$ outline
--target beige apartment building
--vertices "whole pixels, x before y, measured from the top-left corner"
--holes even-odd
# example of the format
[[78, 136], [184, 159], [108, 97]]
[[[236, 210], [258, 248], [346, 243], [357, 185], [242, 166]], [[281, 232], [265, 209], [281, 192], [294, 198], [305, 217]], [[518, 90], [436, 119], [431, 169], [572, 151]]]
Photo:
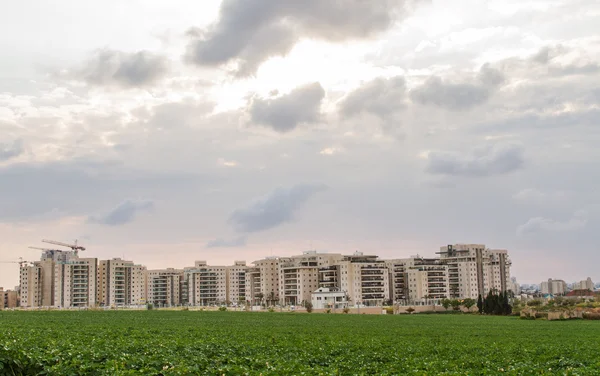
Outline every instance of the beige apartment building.
[[226, 299], [229, 304], [245, 304], [246, 298], [246, 274], [248, 267], [245, 261], [235, 261], [233, 266], [229, 266], [227, 269], [227, 278], [226, 282], [227, 288], [227, 297]]
[[37, 261], [36, 263], [22, 263], [20, 267], [20, 305], [25, 308], [40, 307], [42, 306], [43, 291], [42, 276], [42, 269]]
[[510, 269], [511, 263], [506, 250], [492, 250], [488, 249], [482, 244], [457, 244], [440, 247], [440, 262], [448, 266], [449, 292], [449, 298], [470, 298], [477, 299], [479, 295], [485, 296], [490, 290], [494, 289], [498, 291], [507, 291], [509, 286], [510, 278]]
[[184, 270], [180, 270], [171, 268], [160, 270], [147, 270], [146, 273], [147, 295], [147, 302], [152, 304], [157, 307], [164, 307], [177, 306], [182, 303], [182, 288], [184, 276]]
[[448, 297], [450, 288], [448, 274], [448, 265], [441, 264], [440, 259], [415, 257], [408, 260], [406, 266], [407, 270], [406, 277], [406, 284], [408, 288], [408, 303], [418, 303], [427, 304], [438, 303], [440, 300]]
[[267, 257], [267, 258], [253, 262], [254, 267], [248, 269], [246, 276], [246, 286], [251, 288], [246, 290], [246, 300], [251, 302], [251, 304], [260, 304], [262, 303], [273, 304], [279, 300], [279, 257]]
[[147, 299], [146, 274], [146, 267], [134, 264], [133, 261], [126, 261], [119, 258], [115, 258], [111, 260], [103, 260], [98, 263], [97, 295], [98, 305], [102, 306], [117, 307], [121, 307], [146, 304]]
[[18, 305], [18, 295], [17, 291], [6, 290], [5, 292], [1, 286], [0, 289], [0, 310], [5, 309], [9, 309], [16, 308]]
[[96, 293], [97, 271], [98, 260], [95, 258], [69, 258], [68, 260], [55, 262], [54, 269], [53, 300], [53, 306], [65, 308], [78, 307], [86, 307], [95, 306], [97, 299]]
[[340, 265], [339, 284], [339, 289], [347, 293], [350, 303], [371, 306], [381, 305], [390, 297], [389, 288], [389, 272], [385, 262], [374, 255], [365, 255], [361, 252], [355, 252], [352, 256], [344, 256], [338, 264]]
[[184, 280], [187, 285], [188, 297], [188, 304], [194, 306], [201, 306], [223, 304], [227, 302], [227, 266], [208, 266], [206, 261], [196, 261], [194, 268], [184, 268]]
[[584, 280], [577, 282], [573, 284], [573, 290], [587, 290], [594, 291], [595, 287], [594, 283], [590, 277], [589, 277], [585, 280]]
[[312, 293], [320, 287], [321, 278], [323, 278], [324, 287], [335, 289], [336, 280], [332, 274], [333, 270], [326, 271], [325, 269], [321, 272], [321, 268], [327, 268], [338, 263], [342, 260], [343, 256], [339, 254], [318, 253], [315, 251], [307, 251], [301, 255], [283, 258], [279, 258], [279, 298], [280, 304], [287, 305], [298, 305], [304, 302], [310, 302]]

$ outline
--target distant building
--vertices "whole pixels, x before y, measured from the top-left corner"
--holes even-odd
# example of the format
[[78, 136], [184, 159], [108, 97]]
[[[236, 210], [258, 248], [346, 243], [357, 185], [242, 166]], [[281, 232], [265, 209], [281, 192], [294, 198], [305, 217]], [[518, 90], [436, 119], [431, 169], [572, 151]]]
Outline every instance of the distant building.
[[17, 291], [13, 291], [9, 290], [5, 291], [1, 286], [0, 288], [0, 310], [4, 309], [8, 309], [15, 308], [18, 306], [18, 296]]
[[544, 295], [550, 294], [553, 295], [564, 295], [567, 291], [567, 283], [563, 280], [548, 279], [548, 281], [541, 282], [540, 287], [540, 292]]
[[160, 270], [147, 270], [146, 273], [147, 295], [147, 302], [152, 304], [157, 307], [174, 306], [180, 305], [182, 296], [181, 292], [182, 288], [181, 288], [184, 276], [184, 271], [171, 268]]
[[147, 291], [146, 284], [146, 267], [136, 264], [132, 261], [128, 261], [117, 258], [110, 260], [103, 260], [99, 262], [98, 267], [97, 290], [97, 297], [98, 305], [112, 307], [120, 307], [146, 304]]
[[592, 281], [590, 277], [589, 277], [585, 280], [583, 280], [579, 282], [574, 283], [572, 289], [575, 290], [587, 290], [594, 291], [595, 285]]

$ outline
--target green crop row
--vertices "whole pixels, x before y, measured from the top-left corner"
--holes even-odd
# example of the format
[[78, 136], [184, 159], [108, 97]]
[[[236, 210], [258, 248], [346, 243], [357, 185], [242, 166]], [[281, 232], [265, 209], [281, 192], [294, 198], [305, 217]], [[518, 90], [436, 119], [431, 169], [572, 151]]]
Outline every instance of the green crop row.
[[598, 375], [600, 368], [600, 323], [591, 321], [557, 322], [519, 320], [513, 317], [492, 317], [468, 315], [332, 315], [281, 313], [149, 311], [122, 312], [0, 312], [0, 375], [27, 375], [40, 374], [63, 375], [367, 375], [538, 375], [550, 374], [571, 375]]

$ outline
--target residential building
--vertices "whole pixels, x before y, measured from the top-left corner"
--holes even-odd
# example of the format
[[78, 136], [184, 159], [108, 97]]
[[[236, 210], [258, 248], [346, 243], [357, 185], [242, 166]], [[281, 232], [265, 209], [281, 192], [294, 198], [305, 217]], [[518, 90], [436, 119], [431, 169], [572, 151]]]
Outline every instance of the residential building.
[[320, 285], [321, 278], [323, 278], [323, 284], [327, 287], [335, 288], [335, 279], [326, 274], [331, 272], [330, 267], [335, 266], [336, 263], [342, 260], [342, 254], [317, 253], [316, 251], [307, 251], [301, 255], [283, 258], [279, 258], [279, 291], [278, 293], [280, 304], [289, 305], [296, 305], [311, 301], [311, 295]]
[[227, 278], [226, 282], [227, 288], [227, 297], [226, 299], [229, 304], [241, 304], [245, 303], [246, 297], [246, 272], [248, 268], [245, 261], [235, 261], [233, 266], [229, 266], [227, 269]]
[[4, 290], [1, 286], [0, 289], [0, 310], [4, 309], [8, 309], [15, 308], [18, 306], [18, 295], [17, 291], [8, 290], [4, 291]]
[[126, 261], [119, 258], [115, 258], [111, 260], [103, 260], [98, 263], [97, 295], [98, 305], [114, 307], [120, 307], [146, 304], [146, 293], [147, 289], [146, 282], [146, 269], [144, 266], [135, 264], [131, 261]]
[[382, 305], [390, 297], [389, 288], [389, 273], [385, 261], [378, 259], [378, 256], [370, 255], [365, 255], [361, 252], [355, 252], [353, 255], [345, 256], [338, 263], [340, 267], [339, 274], [339, 289], [347, 294], [350, 301], [354, 304], [370, 306]]
[[344, 292], [336, 289], [332, 289], [325, 287], [320, 287], [311, 294], [311, 302], [314, 309], [340, 309], [348, 307], [347, 294]]
[[540, 287], [540, 292], [545, 295], [547, 294], [556, 295], [564, 295], [567, 291], [567, 283], [563, 280], [548, 279], [548, 281], [541, 282]]
[[385, 260], [386, 267], [388, 268], [389, 288], [389, 299], [395, 303], [407, 301], [409, 294], [409, 285], [407, 282], [407, 266], [410, 262], [410, 259], [397, 259]]
[[250, 301], [253, 304], [260, 304], [262, 303], [273, 304], [279, 300], [279, 257], [268, 257], [257, 261], [253, 263], [254, 267], [248, 270], [246, 280], [246, 286], [250, 286], [251, 290], [246, 292], [246, 300]]
[[516, 278], [515, 277], [511, 277], [511, 280], [509, 284], [509, 290], [513, 292], [516, 296], [521, 294], [521, 287]]
[[449, 290], [449, 298], [471, 298], [476, 299], [480, 295], [485, 296], [490, 290], [503, 291], [508, 291], [508, 281], [510, 281], [510, 269], [511, 263], [506, 250], [494, 250], [488, 249], [482, 244], [457, 244], [440, 247], [440, 262], [448, 266]]
[[146, 270], [147, 302], [152, 304], [157, 307], [174, 306], [179, 306], [182, 302], [182, 284], [184, 277], [184, 271], [171, 268], [160, 270]]
[[22, 263], [20, 266], [20, 305], [25, 308], [40, 307], [42, 306], [43, 291], [42, 274], [42, 268], [39, 264], [39, 261], [34, 263]]
[[587, 290], [594, 291], [595, 287], [595, 285], [589, 276], [586, 280], [583, 280], [579, 282], [574, 283], [572, 289], [575, 290]]
[[194, 306], [201, 306], [221, 304], [226, 304], [227, 300], [227, 266], [208, 266], [206, 261], [196, 261], [194, 267], [184, 269], [184, 282], [187, 286], [188, 294], [188, 304]]
[[449, 275], [449, 266], [442, 263], [440, 259], [432, 258], [414, 257], [408, 260], [406, 267], [406, 282], [408, 293], [408, 304], [426, 304], [439, 303], [440, 300], [448, 297], [450, 292]]
[[[96, 290], [98, 276], [97, 271], [98, 260], [95, 258], [70, 258], [63, 261], [56, 261], [54, 267], [54, 273], [55, 279], [53, 285], [53, 292], [52, 296], [53, 302], [53, 306], [66, 308], [75, 307], [86, 307], [95, 306], [97, 301]], [[50, 261], [46, 260], [41, 263]]]

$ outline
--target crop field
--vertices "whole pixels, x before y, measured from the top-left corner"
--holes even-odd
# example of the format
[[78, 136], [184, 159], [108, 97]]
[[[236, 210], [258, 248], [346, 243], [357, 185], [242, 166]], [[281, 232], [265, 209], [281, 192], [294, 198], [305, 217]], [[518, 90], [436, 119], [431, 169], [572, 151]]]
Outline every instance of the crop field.
[[363, 315], [227, 312], [159, 311], [51, 312], [0, 312], [0, 375], [40, 374], [73, 375], [317, 375], [538, 375], [543, 374], [600, 375], [600, 321], [531, 321], [508, 317], [492, 317], [465, 315]]

